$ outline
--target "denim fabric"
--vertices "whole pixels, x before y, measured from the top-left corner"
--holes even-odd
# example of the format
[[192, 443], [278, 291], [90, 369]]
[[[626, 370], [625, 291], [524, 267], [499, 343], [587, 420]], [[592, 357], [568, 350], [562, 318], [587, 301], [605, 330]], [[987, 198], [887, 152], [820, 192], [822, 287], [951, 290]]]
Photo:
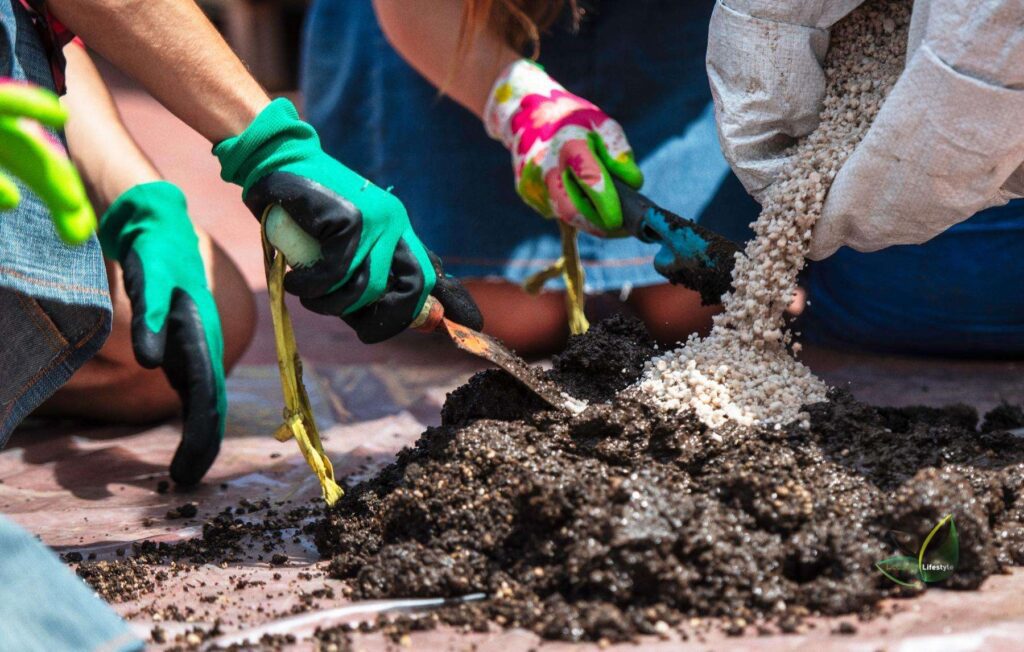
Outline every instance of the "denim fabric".
[[[41, 200], [19, 182], [23, 200], [14, 211], [0, 213], [0, 447], [21, 419], [59, 388], [74, 372], [100, 348], [109, 332], [111, 307], [104, 265], [98, 241], [94, 238], [81, 247], [69, 247], [58, 238], [47, 209]], [[52, 89], [50, 68], [36, 32], [19, 2], [0, 0], [0, 76], [29, 81]]]
[[125, 652], [144, 649], [143, 643], [133, 636], [126, 625], [88, 586], [65, 567], [53, 552], [28, 533], [0, 516], [0, 652], [88, 652]]
[[[515, 193], [509, 153], [487, 137], [479, 119], [446, 98], [408, 66], [387, 43], [376, 22], [370, 0], [316, 0], [308, 17], [303, 48], [302, 85], [307, 116], [320, 133], [326, 150], [383, 186], [391, 186], [409, 209], [413, 225], [427, 246], [443, 258], [447, 272], [462, 277], [501, 277], [517, 283], [553, 262], [561, 254], [556, 226], [526, 207]], [[741, 239], [758, 210], [728, 169], [718, 145], [704, 63], [711, 0], [604, 0], [596, 4], [576, 36], [559, 27], [542, 44], [540, 62], [568, 89], [596, 103], [623, 125], [647, 179], [644, 191], [667, 208]], [[652, 267], [654, 248], [632, 239], [605, 240], [583, 235], [579, 244], [591, 292], [665, 283]]]
[[1024, 356], [1024, 294], [1019, 283], [1024, 266], [1024, 199], [1001, 207], [989, 209], [952, 228], [923, 245], [893, 247], [866, 255], [844, 248], [825, 261], [810, 264], [804, 279], [810, 301], [799, 326], [809, 341], [829, 346], [889, 352], [957, 356]]

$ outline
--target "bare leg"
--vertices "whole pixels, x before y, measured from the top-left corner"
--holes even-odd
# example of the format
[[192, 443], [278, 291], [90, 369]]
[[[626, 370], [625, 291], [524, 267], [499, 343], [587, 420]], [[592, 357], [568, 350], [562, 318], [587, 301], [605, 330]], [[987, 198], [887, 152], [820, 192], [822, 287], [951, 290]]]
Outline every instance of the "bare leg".
[[[529, 295], [517, 285], [506, 281], [471, 280], [463, 282], [484, 314], [485, 331], [501, 340], [522, 355], [544, 355], [557, 352], [564, 347], [568, 334], [563, 292], [544, 293], [538, 296]], [[671, 345], [684, 340], [693, 332], [706, 334], [710, 328], [712, 316], [721, 310], [720, 306], [701, 306], [699, 293], [667, 284], [634, 289], [627, 302], [655, 338], [664, 345]]]
[[[181, 408], [180, 401], [160, 369], [143, 369], [135, 360], [131, 340], [131, 307], [122, 283], [118, 264], [106, 261], [113, 306], [113, 322], [111, 335], [99, 353], [82, 368], [35, 413], [42, 415], [83, 418], [126, 423], [142, 423], [175, 416]], [[256, 320], [255, 305], [252, 294], [240, 272], [227, 255], [203, 231], [198, 231], [201, 253], [221, 319], [225, 346], [225, 368], [229, 371], [242, 356], [252, 339]]]
[[638, 288], [632, 291], [627, 302], [644, 322], [652, 336], [662, 345], [673, 345], [684, 340], [692, 333], [706, 334], [710, 330], [713, 315], [721, 310], [721, 306], [702, 306], [698, 293], [682, 287], [665, 284]]
[[560, 350], [564, 345], [568, 336], [567, 319], [562, 292], [545, 292], [538, 295], [530, 295], [517, 285], [508, 281], [468, 280], [463, 283], [475, 300], [484, 316], [485, 332], [496, 337], [518, 353], [525, 356], [546, 355]]

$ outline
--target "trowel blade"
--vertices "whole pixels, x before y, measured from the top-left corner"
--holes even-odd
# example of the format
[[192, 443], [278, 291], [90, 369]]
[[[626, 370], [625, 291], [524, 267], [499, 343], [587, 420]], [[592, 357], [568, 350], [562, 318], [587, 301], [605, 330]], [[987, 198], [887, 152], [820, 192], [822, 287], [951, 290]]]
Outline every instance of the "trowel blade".
[[586, 407], [586, 403], [572, 397], [561, 390], [556, 384], [540, 375], [539, 371], [529, 365], [521, 358], [495, 339], [483, 333], [471, 329], [445, 318], [441, 321], [445, 329], [458, 348], [489, 361], [504, 370], [542, 399], [555, 408], [577, 414]]

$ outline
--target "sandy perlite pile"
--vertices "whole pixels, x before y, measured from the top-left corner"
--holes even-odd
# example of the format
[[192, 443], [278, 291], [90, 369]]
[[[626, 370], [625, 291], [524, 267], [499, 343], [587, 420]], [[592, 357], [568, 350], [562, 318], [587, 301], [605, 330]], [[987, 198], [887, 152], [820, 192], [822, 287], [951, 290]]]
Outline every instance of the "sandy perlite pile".
[[715, 317], [713, 329], [706, 339], [693, 335], [684, 346], [650, 361], [637, 387], [664, 409], [679, 411], [693, 409], [702, 422], [716, 427], [730, 420], [744, 425], [808, 421], [800, 406], [826, 400], [826, 385], [790, 354], [789, 347], [799, 350], [784, 322], [784, 312], [796, 293], [798, 272], [803, 268], [814, 225], [820, 216], [827, 191], [842, 166], [866, 132], [903, 69], [911, 4], [908, 0], [881, 0], [865, 4], [836, 26], [825, 62], [827, 86], [819, 127], [793, 147], [790, 165], [766, 196], [760, 216], [753, 226], [755, 235], [738, 258], [733, 274], [733, 291], [723, 296], [724, 311]]

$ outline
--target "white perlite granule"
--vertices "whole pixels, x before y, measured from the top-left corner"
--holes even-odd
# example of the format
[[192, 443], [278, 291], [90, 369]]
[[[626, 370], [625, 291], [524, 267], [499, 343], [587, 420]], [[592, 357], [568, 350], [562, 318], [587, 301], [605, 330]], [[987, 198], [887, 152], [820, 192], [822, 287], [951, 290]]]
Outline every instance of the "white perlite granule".
[[637, 387], [664, 409], [678, 411], [693, 409], [703, 422], [715, 428], [730, 420], [743, 424], [784, 424], [807, 419], [800, 406], [826, 400], [826, 385], [788, 351], [793, 335], [784, 325], [784, 312], [796, 292], [798, 272], [803, 268], [813, 229], [832, 181], [870, 125], [903, 68], [910, 14], [910, 0], [875, 0], [860, 7], [835, 27], [825, 64], [827, 88], [819, 127], [795, 145], [791, 164], [765, 198], [762, 211], [753, 226], [755, 235], [737, 259], [733, 275], [733, 291], [723, 296], [724, 311], [715, 317], [712, 331], [704, 340], [693, 334], [682, 347], [650, 361]]

